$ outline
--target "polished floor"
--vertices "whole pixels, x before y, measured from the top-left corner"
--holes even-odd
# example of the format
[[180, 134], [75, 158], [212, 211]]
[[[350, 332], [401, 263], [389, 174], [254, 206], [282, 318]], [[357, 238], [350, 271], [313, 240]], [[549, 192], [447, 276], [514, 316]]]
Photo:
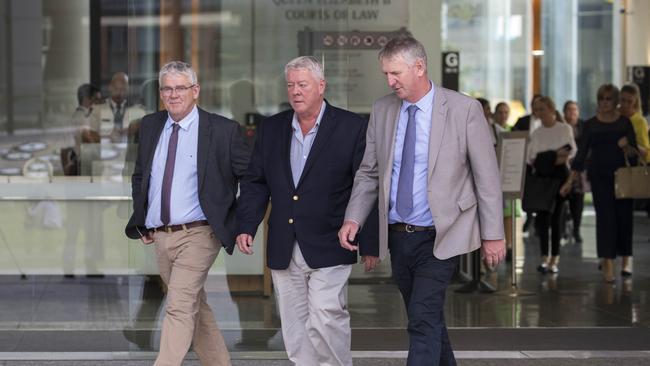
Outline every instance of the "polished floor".
[[[630, 278], [618, 277], [615, 284], [605, 284], [597, 267], [593, 210], [587, 206], [582, 231], [584, 240], [582, 244], [566, 241], [561, 248], [560, 273], [545, 276], [535, 270], [539, 262], [538, 244], [534, 235], [519, 235], [516, 258], [517, 288], [511, 286], [509, 263], [485, 275], [485, 281], [499, 291], [489, 294], [478, 291], [468, 294], [454, 292], [465, 285], [458, 281], [447, 291], [446, 318], [454, 348], [460, 352], [485, 351], [537, 352], [548, 351], [611, 351], [642, 352], [650, 362], [650, 276], [650, 221], [645, 212], [635, 212], [634, 253], [634, 275]], [[159, 285], [155, 279], [138, 276], [109, 276], [98, 278], [27, 275], [25, 279], [15, 276], [0, 276], [0, 365], [24, 355], [46, 352], [103, 352], [147, 355], [155, 351], [159, 336], [160, 315], [164, 306]], [[234, 352], [279, 352], [283, 351], [279, 320], [273, 299], [254, 293], [230, 293], [225, 278], [216, 276], [207, 282], [208, 297], [230, 349]], [[388, 351], [403, 352], [407, 346], [405, 327], [407, 321], [399, 293], [390, 279], [374, 278], [357, 278], [349, 286], [349, 306], [353, 331], [353, 350], [358, 351]]]

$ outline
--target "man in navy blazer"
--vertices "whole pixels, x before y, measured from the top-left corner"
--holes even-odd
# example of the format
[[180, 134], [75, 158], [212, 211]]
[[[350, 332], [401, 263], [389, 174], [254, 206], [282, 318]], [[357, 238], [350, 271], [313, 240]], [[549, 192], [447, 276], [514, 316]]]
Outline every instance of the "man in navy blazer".
[[530, 131], [532, 134], [532, 131], [540, 126], [541, 122], [539, 122], [539, 118], [534, 115], [533, 108], [534, 102], [542, 96], [541, 94], [534, 94], [530, 106], [531, 114], [525, 115], [519, 118], [516, 122], [512, 129], [514, 131]]
[[239, 125], [235, 122], [200, 109], [196, 104], [200, 89], [195, 72], [185, 62], [173, 61], [162, 67], [159, 76], [161, 97], [166, 110], [143, 117], [139, 131], [139, 146], [132, 180], [133, 212], [125, 231], [128, 238], [139, 239], [145, 244], [155, 244], [157, 260], [161, 277], [168, 288], [166, 310], [162, 325], [160, 351], [154, 366], [180, 366], [191, 344], [203, 365], [230, 366], [229, 354], [206, 298], [204, 287], [208, 272], [222, 246], [231, 254], [234, 246], [235, 216], [235, 201], [238, 180], [243, 174], [248, 164], [250, 155], [244, 144]]
[[[272, 207], [269, 220], [267, 251], [267, 264], [271, 268], [282, 324], [284, 342], [290, 360], [299, 365], [351, 365], [349, 314], [347, 310], [347, 282], [353, 265], [357, 260], [357, 254], [339, 247], [337, 235], [351, 191], [355, 173], [362, 159], [365, 147], [366, 121], [356, 114], [335, 107], [324, 101], [325, 81], [321, 64], [314, 57], [299, 57], [286, 64], [285, 71], [288, 96], [292, 109], [275, 115], [263, 121], [259, 127], [251, 163], [242, 181], [237, 211], [239, 234], [236, 241], [242, 253], [251, 254], [254, 235], [270, 203]], [[378, 241], [360, 238], [360, 252], [368, 270], [373, 269], [378, 260]]]

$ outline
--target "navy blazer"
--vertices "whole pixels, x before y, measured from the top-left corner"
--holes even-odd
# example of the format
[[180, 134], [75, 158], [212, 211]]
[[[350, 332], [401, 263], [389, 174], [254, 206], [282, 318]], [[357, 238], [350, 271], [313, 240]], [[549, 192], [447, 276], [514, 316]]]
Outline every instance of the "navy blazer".
[[512, 129], [512, 131], [526, 131], [530, 130], [530, 125], [531, 115], [529, 114], [524, 116], [523, 116], [518, 119]]
[[[238, 181], [244, 173], [249, 162], [250, 152], [244, 142], [239, 124], [222, 116], [207, 112], [199, 108], [199, 128], [197, 150], [197, 164], [199, 204], [215, 234], [225, 248], [231, 255], [234, 247], [236, 195]], [[138, 134], [139, 144], [132, 181], [133, 213], [125, 229], [126, 236], [133, 239], [139, 239], [145, 231], [145, 222], [148, 206], [148, 189], [154, 153], [168, 116], [167, 110], [143, 116]]]
[[[357, 263], [357, 253], [342, 248], [339, 243], [338, 232], [343, 222], [344, 214], [351, 192], [355, 175], [364, 154], [367, 121], [353, 113], [327, 104], [317, 134], [298, 184], [294, 186], [290, 162], [290, 148], [293, 131], [292, 124], [293, 110], [282, 112], [262, 121], [257, 131], [257, 136], [250, 165], [241, 183], [237, 212], [238, 224], [238, 233], [244, 233], [254, 236], [260, 223], [264, 217], [268, 204], [272, 202], [268, 228], [267, 263], [271, 269], [286, 269], [291, 261], [294, 244], [296, 240], [309, 267], [318, 268]], [[363, 230], [368, 232], [368, 238], [360, 237], [360, 250], [362, 255], [378, 255], [378, 236], [370, 230]]]

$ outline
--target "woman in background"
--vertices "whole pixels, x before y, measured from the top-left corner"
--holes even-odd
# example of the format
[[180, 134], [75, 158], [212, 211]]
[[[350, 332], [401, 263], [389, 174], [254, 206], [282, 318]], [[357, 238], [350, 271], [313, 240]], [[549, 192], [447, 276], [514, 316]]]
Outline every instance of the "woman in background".
[[[576, 243], [582, 243], [582, 238], [580, 232], [581, 221], [584, 205], [584, 189], [582, 179], [577, 179], [573, 181], [570, 193], [566, 196], [569, 203], [569, 208], [573, 225], [573, 236]], [[576, 144], [578, 147], [584, 125], [584, 121], [579, 118], [580, 110], [576, 101], [570, 100], [565, 102], [563, 109], [564, 120], [572, 129]]]
[[[527, 157], [529, 165], [539, 172], [548, 172], [540, 175], [552, 177], [561, 182], [566, 181], [569, 174], [568, 160], [576, 154], [576, 146], [571, 127], [567, 124], [558, 121], [554, 102], [548, 97], [540, 97], [534, 103], [534, 114], [540, 118], [542, 125], [531, 134]], [[551, 212], [537, 212], [536, 217], [538, 233], [540, 241], [541, 261], [538, 270], [543, 273], [558, 273], [561, 233], [562, 205], [564, 198], [559, 195], [559, 186], [556, 184], [555, 201]], [[550, 255], [549, 257], [549, 228], [551, 232]]]
[[[630, 119], [635, 133], [637, 148], [641, 159], [642, 157], [646, 162], [650, 162], [650, 143], [648, 133], [648, 123], [642, 114], [640, 92], [637, 84], [626, 84], [621, 89], [619, 107], [620, 114]], [[628, 277], [632, 275], [632, 256], [622, 256], [622, 265], [621, 276]]]
[[[499, 134], [510, 131], [510, 126], [506, 125], [510, 115], [510, 106], [505, 102], [499, 102], [495, 107], [494, 113], [492, 114], [493, 118], [493, 124], [491, 125], [493, 132], [497, 137], [497, 141], [500, 141]], [[506, 261], [508, 262], [512, 261], [512, 225], [513, 221], [510, 202], [503, 200], [504, 225], [507, 251], [506, 252]], [[515, 215], [519, 216], [520, 215], [518, 206], [516, 209]]]
[[619, 107], [620, 114], [630, 119], [635, 132], [637, 148], [640, 154], [645, 160], [646, 162], [650, 162], [650, 139], [648, 135], [648, 121], [643, 117], [642, 112], [641, 100], [639, 88], [636, 84], [626, 84], [621, 89]]
[[[571, 188], [572, 181], [579, 178], [579, 173], [586, 168], [592, 191], [593, 201], [596, 214], [597, 254], [600, 259], [605, 282], [610, 283], [615, 283], [614, 266], [614, 261], [617, 256], [632, 258], [633, 200], [629, 199], [616, 199], [614, 188], [614, 172], [619, 168], [625, 166], [625, 153], [631, 155], [630, 146], [636, 147], [636, 138], [632, 124], [628, 118], [621, 115], [617, 109], [619, 101], [619, 90], [613, 84], [604, 84], [597, 91], [598, 110], [596, 115], [585, 123], [577, 154], [572, 165], [572, 172], [560, 191], [564, 195], [568, 194]], [[631, 263], [624, 263], [622, 271], [631, 270]], [[590, 156], [588, 167], [584, 165], [589, 152]]]

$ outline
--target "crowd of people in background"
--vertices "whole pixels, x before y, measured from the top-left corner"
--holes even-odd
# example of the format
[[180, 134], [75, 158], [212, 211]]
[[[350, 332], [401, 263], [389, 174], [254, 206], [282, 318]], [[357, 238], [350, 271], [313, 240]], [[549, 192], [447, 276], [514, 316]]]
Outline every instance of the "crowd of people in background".
[[[612, 283], [616, 280], [616, 259], [621, 258], [619, 269], [623, 279], [632, 276], [632, 243], [634, 199], [616, 199], [614, 184], [614, 174], [617, 169], [626, 165], [626, 160], [633, 165], [640, 159], [650, 163], [649, 125], [643, 115], [640, 89], [634, 84], [627, 84], [620, 88], [606, 83], [597, 90], [597, 114], [586, 121], [580, 118], [580, 108], [577, 102], [572, 100], [564, 101], [561, 113], [550, 96], [534, 95], [531, 101], [531, 113], [520, 118], [511, 127], [508, 123], [510, 116], [510, 108], [507, 102], [499, 102], [491, 111], [489, 100], [478, 98], [491, 129], [495, 148], [499, 143], [503, 133], [511, 131], [525, 131], [529, 133], [526, 159], [528, 180], [538, 175], [556, 184], [547, 184], [548, 209], [527, 211], [523, 231], [534, 231], [540, 247], [540, 262], [536, 269], [543, 274], [555, 274], [559, 272], [560, 245], [563, 238], [578, 244], [582, 244], [581, 225], [586, 192], [591, 192], [596, 220], [596, 243], [599, 269], [605, 282]], [[504, 222], [508, 252], [507, 260], [511, 260], [513, 214], [519, 215], [518, 209], [512, 212], [504, 200]]]

